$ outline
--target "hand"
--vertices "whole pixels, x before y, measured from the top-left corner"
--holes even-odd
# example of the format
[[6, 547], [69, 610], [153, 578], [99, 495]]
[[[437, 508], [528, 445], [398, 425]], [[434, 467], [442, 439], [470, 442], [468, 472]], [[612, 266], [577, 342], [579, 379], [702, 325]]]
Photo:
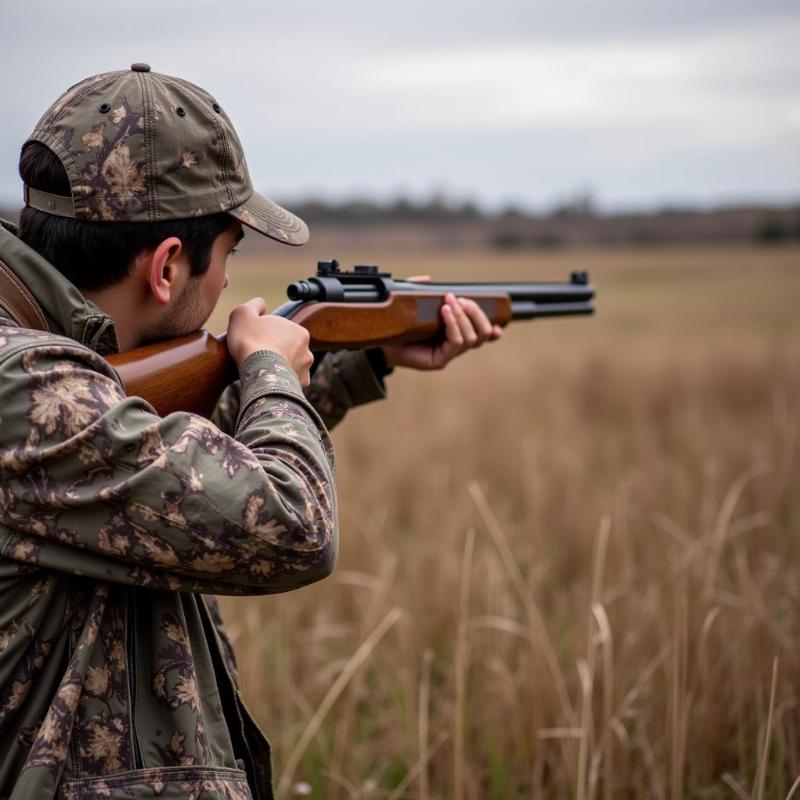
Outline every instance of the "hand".
[[[442, 368], [453, 359], [467, 350], [479, 347], [485, 342], [500, 339], [503, 329], [498, 325], [493, 325], [481, 308], [473, 301], [465, 298], [457, 298], [449, 292], [446, 296], [440, 311], [445, 328], [445, 338], [439, 343], [418, 343], [383, 346], [384, 356], [389, 367], [402, 366], [420, 370], [434, 370]], [[408, 280], [421, 282], [430, 280], [429, 276], [418, 276]]]
[[259, 350], [269, 350], [282, 356], [296, 373], [303, 388], [308, 387], [310, 380], [310, 368], [313, 361], [313, 355], [309, 349], [309, 333], [305, 328], [287, 319], [267, 313], [265, 301], [261, 298], [254, 298], [234, 308], [229, 317], [227, 340], [228, 349], [239, 369], [248, 356]]

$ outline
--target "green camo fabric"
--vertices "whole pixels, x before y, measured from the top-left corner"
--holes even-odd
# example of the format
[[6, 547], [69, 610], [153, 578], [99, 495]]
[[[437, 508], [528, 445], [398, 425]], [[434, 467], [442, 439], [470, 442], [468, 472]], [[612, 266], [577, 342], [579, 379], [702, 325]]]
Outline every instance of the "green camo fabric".
[[161, 418], [140, 398], [126, 397], [116, 374], [103, 357], [118, 350], [113, 322], [47, 263], [17, 239], [11, 226], [0, 227], [0, 258], [22, 278], [44, 309], [53, 334], [19, 329], [0, 309], [0, 799], [187, 798], [211, 800], [272, 797], [270, 747], [241, 701], [232, 652], [216, 607], [215, 594], [263, 594], [290, 590], [325, 577], [334, 565], [338, 539], [331, 442], [325, 424], [336, 425], [349, 407], [383, 396], [383, 387], [361, 352], [325, 357], [306, 398], [289, 364], [269, 350], [253, 354], [245, 363], [239, 380], [227, 390], [212, 421], [181, 412]]
[[144, 221], [205, 215], [241, 205], [253, 192], [240, 140], [225, 113], [208, 93], [187, 81], [150, 72], [125, 71], [97, 74], [75, 85], [57, 100], [37, 123], [30, 139], [44, 143], [58, 154], [68, 171], [78, 219]]
[[103, 73], [83, 80], [64, 93], [39, 120], [29, 139], [46, 145], [58, 156], [67, 172], [71, 188], [71, 200], [43, 205], [30, 201], [41, 210], [93, 221], [151, 221], [188, 218], [226, 211], [257, 231], [285, 244], [298, 245], [307, 242], [310, 232], [302, 220], [254, 191], [240, 140], [226, 112], [208, 92], [186, 80], [150, 71], [149, 65], [137, 64], [128, 70]]

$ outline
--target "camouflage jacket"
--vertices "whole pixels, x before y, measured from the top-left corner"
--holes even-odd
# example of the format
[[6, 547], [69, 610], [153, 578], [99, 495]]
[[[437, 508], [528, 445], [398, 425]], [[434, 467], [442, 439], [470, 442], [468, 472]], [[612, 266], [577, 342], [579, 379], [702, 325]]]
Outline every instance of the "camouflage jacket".
[[143, 399], [126, 397], [116, 374], [102, 356], [117, 351], [114, 323], [6, 227], [0, 227], [0, 258], [24, 280], [46, 313], [53, 334], [18, 329], [0, 307], [0, 798], [190, 798], [204, 800], [272, 797], [270, 747], [242, 703], [232, 657], [213, 594], [269, 594], [302, 586], [328, 575], [336, 556], [337, 532], [332, 450], [325, 424], [334, 425], [350, 406], [384, 395], [381, 382], [363, 354], [339, 354], [324, 358], [306, 399], [290, 366], [278, 355], [264, 350], [247, 358], [239, 382], [227, 390], [212, 422], [183, 412], [160, 418]]

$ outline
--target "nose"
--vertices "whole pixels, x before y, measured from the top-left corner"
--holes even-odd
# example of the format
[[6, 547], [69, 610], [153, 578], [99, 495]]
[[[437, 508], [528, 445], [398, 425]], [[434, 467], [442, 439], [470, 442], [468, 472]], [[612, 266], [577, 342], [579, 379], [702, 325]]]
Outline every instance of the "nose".
[[223, 291], [229, 285], [230, 279], [228, 274], [226, 272], [223, 284]]

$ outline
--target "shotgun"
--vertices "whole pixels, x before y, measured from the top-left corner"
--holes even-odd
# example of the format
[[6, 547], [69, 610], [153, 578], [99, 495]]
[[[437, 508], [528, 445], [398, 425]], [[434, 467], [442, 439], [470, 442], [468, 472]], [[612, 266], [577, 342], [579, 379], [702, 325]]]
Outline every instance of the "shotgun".
[[[341, 270], [336, 260], [319, 262], [316, 276], [290, 284], [287, 290], [289, 300], [272, 312], [304, 326], [310, 333], [310, 349], [315, 352], [365, 349], [390, 344], [432, 340], [443, 332], [440, 309], [447, 292], [476, 301], [493, 324], [504, 326], [513, 321], [541, 317], [591, 314], [594, 310], [593, 299], [595, 292], [586, 272], [572, 272], [569, 282], [457, 282], [453, 283], [419, 282], [397, 279], [373, 265], [356, 265], [352, 271]], [[216, 337], [204, 330], [180, 338], [152, 344], [113, 356], [108, 359], [119, 375], [128, 395], [143, 397], [163, 416], [174, 411], [188, 411], [209, 417], [224, 387], [237, 378], [237, 369], [225, 346], [225, 334]]]

